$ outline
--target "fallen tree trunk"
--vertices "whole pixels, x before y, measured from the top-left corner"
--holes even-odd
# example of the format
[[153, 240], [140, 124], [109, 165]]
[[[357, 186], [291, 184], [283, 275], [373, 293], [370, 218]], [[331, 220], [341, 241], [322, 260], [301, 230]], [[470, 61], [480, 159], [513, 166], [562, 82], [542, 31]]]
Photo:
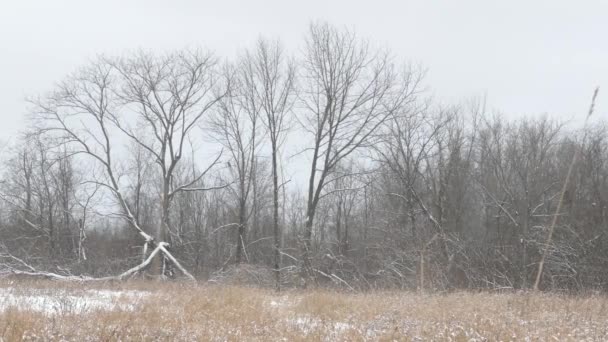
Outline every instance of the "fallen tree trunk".
[[10, 265], [4, 265], [8, 271], [7, 274], [44, 278], [59, 281], [75, 281], [82, 282], [105, 281], [122, 281], [146, 269], [152, 262], [152, 261], [157, 254], [161, 253], [175, 264], [178, 269], [190, 280], [196, 282], [196, 280], [193, 275], [188, 272], [166, 248], [169, 244], [165, 242], [160, 242], [156, 247], [140, 264], [116, 276], [98, 277], [100, 278], [85, 276], [65, 275], [49, 272], [36, 270], [34, 267], [28, 264], [21, 259], [8, 253], [3, 254], [2, 256], [13, 260], [17, 262], [28, 270], [21, 270]]

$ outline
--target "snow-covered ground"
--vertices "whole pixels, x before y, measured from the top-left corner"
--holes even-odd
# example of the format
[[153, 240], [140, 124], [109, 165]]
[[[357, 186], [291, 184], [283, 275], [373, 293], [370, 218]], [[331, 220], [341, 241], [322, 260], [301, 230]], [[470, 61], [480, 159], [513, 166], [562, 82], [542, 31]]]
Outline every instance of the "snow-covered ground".
[[0, 288], [0, 313], [12, 308], [20, 310], [32, 311], [42, 313], [49, 315], [68, 314], [80, 314], [100, 310], [110, 311], [117, 310], [126, 310], [131, 311], [135, 309], [138, 302], [149, 294], [150, 292], [129, 290], [128, 291], [87, 289], [89, 290], [70, 291], [61, 289], [24, 289], [14, 287]]
[[98, 284], [92, 286], [56, 283], [35, 285], [14, 283], [0, 285], [0, 340], [58, 340], [73, 341], [128, 340], [221, 341], [230, 340], [266, 341], [270, 340], [291, 341], [351, 341], [402, 340], [423, 341], [554, 340], [579, 341], [608, 340], [608, 297], [602, 295], [582, 297], [549, 294], [501, 294], [479, 293], [423, 294], [400, 292], [353, 294], [318, 291], [286, 291], [280, 294], [265, 290], [225, 286], [200, 286], [172, 284], [137, 284], [100, 289]]

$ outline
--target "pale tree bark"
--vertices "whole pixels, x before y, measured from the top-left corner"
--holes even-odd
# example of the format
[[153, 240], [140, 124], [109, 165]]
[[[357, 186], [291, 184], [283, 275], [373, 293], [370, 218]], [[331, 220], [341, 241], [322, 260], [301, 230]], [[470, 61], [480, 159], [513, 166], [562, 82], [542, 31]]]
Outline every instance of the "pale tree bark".
[[87, 237], [87, 232], [86, 232], [89, 215], [91, 214], [94, 199], [100, 188], [99, 184], [94, 184], [91, 189], [86, 189], [82, 195], [83, 198], [77, 201], [77, 205], [81, 208], [82, 212], [81, 216], [78, 219], [78, 236], [77, 253], [79, 261], [87, 261], [87, 247], [86, 243]]

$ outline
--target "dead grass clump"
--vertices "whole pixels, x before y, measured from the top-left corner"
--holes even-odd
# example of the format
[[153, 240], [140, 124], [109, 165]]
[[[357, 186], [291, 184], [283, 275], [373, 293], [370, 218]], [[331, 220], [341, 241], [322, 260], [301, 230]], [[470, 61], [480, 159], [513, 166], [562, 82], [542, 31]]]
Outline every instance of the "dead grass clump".
[[17, 341], [26, 340], [36, 335], [36, 332], [42, 331], [44, 327], [40, 316], [27, 311], [12, 307], [5, 307], [4, 310], [0, 316], [0, 340], [5, 341]]

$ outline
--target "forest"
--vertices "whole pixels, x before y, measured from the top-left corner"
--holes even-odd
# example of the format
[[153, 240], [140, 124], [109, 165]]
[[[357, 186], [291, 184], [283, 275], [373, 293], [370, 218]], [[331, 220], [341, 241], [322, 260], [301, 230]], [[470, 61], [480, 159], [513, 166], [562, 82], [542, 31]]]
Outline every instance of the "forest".
[[29, 96], [27, 123], [17, 139], [3, 147], [0, 180], [0, 274], [72, 281], [122, 280], [136, 277], [253, 283], [274, 289], [322, 286], [352, 290], [395, 289], [440, 291], [456, 289], [530, 289], [572, 292], [608, 289], [608, 127], [592, 112], [598, 91], [589, 86], [589, 106], [575, 115], [583, 124], [554, 118], [549, 114], [517, 118], [491, 109], [482, 97], [445, 105], [431, 95], [423, 67], [402, 61], [389, 50], [348, 30], [322, 22], [312, 22], [299, 50], [289, 51], [280, 41], [262, 38], [230, 59], [201, 48], [162, 52], [136, 50], [115, 56], [101, 55], [72, 72], [45, 93]]

